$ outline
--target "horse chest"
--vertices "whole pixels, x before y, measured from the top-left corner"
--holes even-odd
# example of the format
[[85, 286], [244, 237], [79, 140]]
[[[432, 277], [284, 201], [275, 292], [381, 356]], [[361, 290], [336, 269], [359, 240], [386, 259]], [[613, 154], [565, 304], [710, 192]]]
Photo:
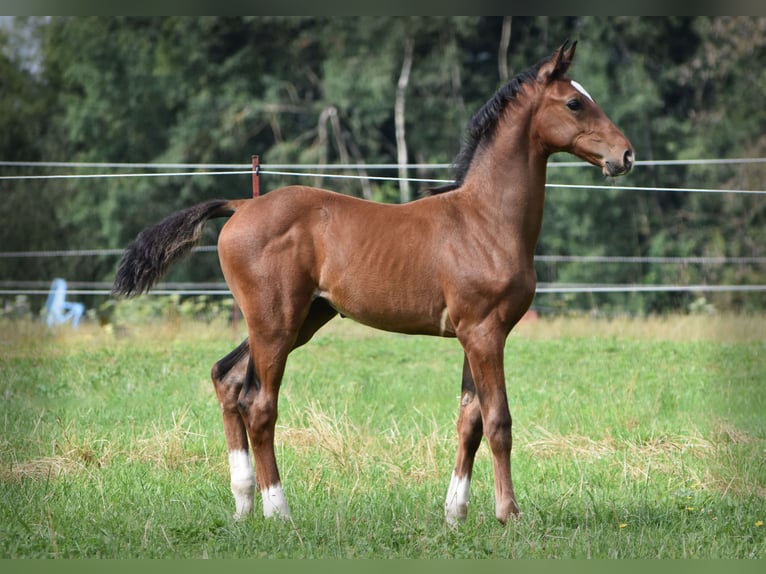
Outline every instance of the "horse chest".
[[509, 329], [513, 326], [529, 307], [534, 297], [536, 286], [536, 275], [532, 266], [516, 264], [488, 265], [455, 275], [449, 283], [445, 285], [445, 291], [450, 320], [450, 324], [457, 324], [464, 321], [479, 323], [490, 317], [494, 318]]

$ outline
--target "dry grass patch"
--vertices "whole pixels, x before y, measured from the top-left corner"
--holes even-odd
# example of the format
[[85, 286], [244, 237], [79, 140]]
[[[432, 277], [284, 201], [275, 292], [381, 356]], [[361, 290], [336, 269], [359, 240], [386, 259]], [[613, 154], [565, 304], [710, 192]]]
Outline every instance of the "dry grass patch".
[[[207, 435], [191, 431], [191, 423], [187, 421], [188, 409], [184, 409], [179, 413], [173, 415], [173, 426], [169, 428], [162, 428], [157, 423], [153, 423], [149, 436], [133, 439], [120, 448], [110, 441], [99, 439], [95, 440], [75, 436], [71, 429], [63, 429], [61, 441], [52, 445], [54, 454], [19, 462], [15, 461], [6, 464], [0, 471], [3, 480], [13, 481], [57, 479], [65, 475], [90, 472], [95, 468], [107, 467], [117, 459], [122, 459], [129, 463], [145, 463], [164, 470], [183, 470], [191, 465], [220, 463], [218, 453], [212, 457], [208, 453], [205, 440]], [[190, 443], [202, 439], [203, 453], [190, 447]]]
[[388, 428], [373, 432], [353, 422], [346, 413], [324, 412], [314, 403], [302, 412], [300, 422], [291, 426], [278, 425], [277, 440], [279, 444], [307, 455], [323, 452], [325, 456], [323, 462], [342, 472], [348, 472], [362, 479], [372, 469], [392, 484], [400, 483], [403, 479], [421, 481], [441, 477], [441, 464], [448, 441], [434, 420], [423, 424], [427, 427], [410, 432], [402, 432], [394, 420]]
[[544, 318], [534, 321], [526, 321], [519, 324], [514, 330], [514, 334], [533, 339], [549, 339], [585, 337], [613, 338], [637, 340], [688, 342], [695, 341], [712, 341], [737, 343], [766, 341], [766, 317], [761, 314], [742, 315], [732, 314], [716, 314], [712, 315], [677, 315], [606, 319], [585, 316]]
[[[200, 463], [211, 464], [210, 454], [207, 449], [206, 434], [191, 431], [191, 423], [186, 420], [190, 409], [186, 408], [177, 413], [173, 413], [173, 426], [169, 428], [163, 428], [156, 423], [152, 423], [152, 429], [149, 437], [137, 439], [129, 446], [128, 451], [124, 453], [129, 462], [137, 462], [148, 463], [160, 468], [168, 470], [182, 470], [189, 465], [195, 465]], [[189, 448], [189, 443], [202, 438], [203, 453], [195, 452]]]
[[57, 455], [39, 458], [24, 462], [11, 464], [9, 468], [3, 469], [2, 476], [2, 480], [7, 481], [22, 482], [28, 480], [40, 480], [44, 481], [58, 478], [63, 475], [86, 471], [88, 464], [78, 457], [78, 453], [71, 453], [68, 455]]
[[694, 431], [687, 434], [665, 434], [635, 440], [621, 439], [609, 436], [599, 439], [577, 434], [557, 434], [537, 425], [528, 436], [519, 436], [516, 443], [523, 452], [535, 458], [605, 464], [614, 468], [628, 481], [645, 480], [662, 475], [675, 478], [698, 488], [721, 493], [761, 497], [766, 496], [766, 485], [759, 482], [757, 474], [737, 468], [736, 456], [732, 449], [739, 445], [748, 445], [757, 442], [755, 438], [723, 422], [711, 440]]
[[686, 435], [662, 435], [639, 440], [635, 442], [610, 436], [596, 440], [587, 436], [576, 434], [562, 435], [551, 432], [537, 425], [531, 434], [538, 436], [525, 441], [522, 448], [535, 456], [556, 456], [575, 457], [587, 460], [594, 460], [613, 456], [618, 453], [628, 453], [632, 456], [643, 458], [662, 457], [690, 452], [701, 455], [715, 450], [715, 445], [697, 433]]

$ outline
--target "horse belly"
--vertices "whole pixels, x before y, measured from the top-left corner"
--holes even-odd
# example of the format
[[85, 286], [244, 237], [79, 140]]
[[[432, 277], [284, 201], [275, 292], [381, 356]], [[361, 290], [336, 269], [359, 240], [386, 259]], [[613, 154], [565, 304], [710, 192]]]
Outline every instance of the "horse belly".
[[358, 322], [374, 328], [388, 331], [411, 334], [443, 335], [445, 330], [444, 313], [444, 300], [439, 290], [427, 282], [412, 280], [398, 276], [398, 280], [393, 280], [384, 273], [371, 273], [369, 268], [358, 273], [348, 270], [325, 290], [320, 290], [318, 295], [326, 299], [342, 316], [351, 318]]
[[327, 298], [331, 305], [344, 317], [351, 318], [357, 322], [379, 330], [408, 334], [435, 335], [443, 335], [447, 334], [436, 314], [424, 313], [415, 313], [405, 308], [390, 306], [382, 306], [374, 308], [364, 305], [346, 305], [334, 303], [332, 299]]

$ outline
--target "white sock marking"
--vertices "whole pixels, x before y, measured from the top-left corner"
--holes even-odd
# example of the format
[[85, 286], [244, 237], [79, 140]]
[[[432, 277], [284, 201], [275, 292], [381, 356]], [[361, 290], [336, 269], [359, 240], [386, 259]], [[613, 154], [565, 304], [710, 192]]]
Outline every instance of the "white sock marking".
[[584, 95], [589, 99], [592, 101], [594, 101], [590, 94], [588, 93], [582, 85], [577, 82], [573, 80], [571, 80], [571, 85], [578, 91]]
[[248, 451], [242, 450], [233, 450], [229, 452], [229, 459], [231, 479], [231, 489], [235, 499], [235, 506], [236, 510], [234, 517], [237, 521], [253, 511], [253, 505], [255, 485], [255, 479], [252, 463]]
[[470, 480], [467, 476], [459, 478], [454, 471], [453, 471], [445, 503], [445, 517], [448, 523], [452, 526], [457, 526], [459, 522], [464, 522], [467, 517], [470, 488]]
[[284, 494], [281, 484], [279, 483], [266, 488], [261, 491], [263, 503], [263, 511], [264, 517], [269, 518], [276, 515], [285, 519], [290, 518], [290, 513], [287, 501]]

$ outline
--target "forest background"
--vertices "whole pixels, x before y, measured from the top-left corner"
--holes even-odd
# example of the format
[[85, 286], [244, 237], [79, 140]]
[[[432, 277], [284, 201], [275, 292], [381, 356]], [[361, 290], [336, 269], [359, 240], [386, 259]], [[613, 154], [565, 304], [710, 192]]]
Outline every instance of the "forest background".
[[[581, 82], [634, 144], [638, 160], [677, 160], [707, 158], [761, 158], [766, 156], [766, 17], [547, 17], [7, 17], [0, 29], [0, 160], [7, 162], [137, 162], [243, 164], [256, 153], [264, 164], [409, 163], [449, 163], [458, 152], [467, 121], [503, 82], [546, 56], [567, 39], [579, 41], [572, 77]], [[549, 189], [538, 253], [562, 255], [759, 258], [766, 256], [766, 195]], [[141, 229], [178, 209], [215, 197], [246, 197], [250, 192], [250, 175], [102, 179], [0, 180], [0, 252], [124, 248]], [[766, 265], [750, 263], [685, 264], [538, 262], [540, 282], [619, 284], [766, 284]], [[765, 189], [766, 163], [666, 165], [638, 166], [620, 185], [694, 188]], [[700, 294], [681, 292], [538, 295], [534, 305], [543, 310], [597, 309], [609, 312], [647, 313], [686, 310], [700, 302]], [[82, 257], [0, 257], [0, 282], [49, 281], [56, 275], [83, 282], [111, 282], [119, 254]], [[376, 200], [394, 202], [417, 199], [419, 184], [315, 178], [301, 181]], [[218, 282], [222, 280], [215, 253], [199, 254], [171, 274], [174, 281]], [[705, 308], [748, 312], [766, 306], [762, 293], [708, 293]], [[595, 168], [549, 169], [549, 182], [609, 185]], [[0, 175], [106, 172], [98, 169], [33, 168], [4, 164]], [[449, 179], [447, 170], [409, 169], [407, 176]], [[262, 193], [296, 179], [263, 175]], [[212, 224], [204, 243], [214, 244], [217, 227]], [[574, 157], [560, 154], [551, 161], [573, 161]], [[368, 168], [366, 175], [393, 175]], [[92, 309], [103, 299], [86, 301]]]

